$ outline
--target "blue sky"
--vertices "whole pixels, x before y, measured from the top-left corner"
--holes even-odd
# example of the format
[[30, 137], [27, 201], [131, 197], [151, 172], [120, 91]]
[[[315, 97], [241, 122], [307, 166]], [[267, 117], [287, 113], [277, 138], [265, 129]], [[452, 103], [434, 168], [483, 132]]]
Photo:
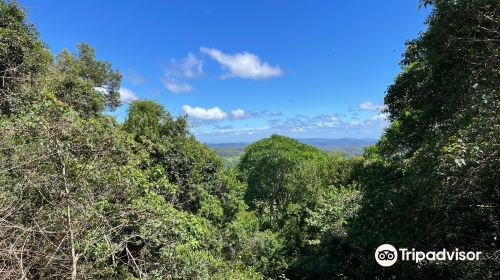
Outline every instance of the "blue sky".
[[[122, 97], [125, 102], [135, 99], [154, 99], [161, 103], [175, 116], [187, 114], [194, 134], [203, 142], [248, 142], [277, 133], [299, 138], [321, 137], [326, 138], [378, 138], [387, 123], [384, 115], [378, 111], [382, 108], [385, 91], [400, 70], [399, 64], [405, 41], [416, 37], [425, 27], [424, 23], [428, 10], [418, 9], [418, 1], [385, 0], [381, 1], [360, 0], [344, 1], [289, 1], [279, 0], [257, 1], [42, 1], [20, 0], [21, 4], [26, 7], [32, 22], [38, 27], [42, 38], [55, 54], [66, 47], [74, 51], [76, 43], [87, 42], [96, 48], [98, 59], [110, 61], [124, 76], [122, 83]], [[112, 114], [123, 120], [128, 105], [124, 106]]]

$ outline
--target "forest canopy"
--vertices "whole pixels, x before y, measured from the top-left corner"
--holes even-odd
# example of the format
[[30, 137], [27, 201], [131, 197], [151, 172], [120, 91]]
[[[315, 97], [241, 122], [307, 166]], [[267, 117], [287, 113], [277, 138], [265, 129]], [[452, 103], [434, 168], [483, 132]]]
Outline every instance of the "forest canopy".
[[[161, 103], [150, 100], [131, 101], [123, 124], [106, 113], [121, 106], [120, 96], [121, 74], [111, 63], [96, 58], [96, 50], [85, 43], [76, 46], [76, 52], [65, 50], [53, 55], [19, 3], [0, 0], [0, 279], [399, 279], [500, 279], [500, 159], [500, 2], [496, 0], [441, 0], [419, 2], [433, 9], [427, 20], [427, 29], [416, 38], [407, 42], [399, 74], [388, 88], [385, 98], [386, 112], [391, 123], [376, 145], [366, 148], [362, 156], [348, 157], [340, 153], [328, 153], [284, 136], [274, 135], [249, 145], [234, 168], [225, 167], [221, 158], [194, 137], [185, 116], [174, 117]], [[426, 251], [457, 248], [483, 252], [477, 262], [398, 262], [390, 267], [380, 267], [373, 257], [376, 248], [383, 243]]]

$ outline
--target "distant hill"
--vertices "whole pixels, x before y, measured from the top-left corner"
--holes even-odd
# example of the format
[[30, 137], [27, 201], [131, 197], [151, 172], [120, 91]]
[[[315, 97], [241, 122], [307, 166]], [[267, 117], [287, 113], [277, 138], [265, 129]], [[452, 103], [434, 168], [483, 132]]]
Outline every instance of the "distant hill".
[[[363, 153], [363, 148], [367, 146], [375, 144], [377, 141], [376, 139], [366, 138], [359, 139], [357, 138], [340, 138], [336, 139], [320, 138], [302, 138], [297, 140], [301, 142], [318, 148], [328, 152], [333, 151], [337, 151], [345, 153], [349, 155], [359, 155]], [[220, 156], [231, 161], [231, 163], [236, 162], [239, 157], [243, 152], [246, 146], [252, 143], [238, 142], [236, 143], [208, 143], [207, 146], [215, 151]]]
[[363, 147], [375, 144], [377, 140], [376, 139], [366, 138], [361, 139], [353, 138], [340, 138], [336, 139], [320, 138], [306, 138], [302, 139], [296, 139], [303, 143], [311, 145], [319, 148], [326, 147], [348, 147], [361, 146]]
[[221, 148], [226, 148], [230, 147], [233, 148], [237, 147], [240, 148], [244, 148], [250, 144], [252, 143], [242, 142], [238, 142], [236, 143], [207, 143], [206, 145], [210, 148], [218, 149]]

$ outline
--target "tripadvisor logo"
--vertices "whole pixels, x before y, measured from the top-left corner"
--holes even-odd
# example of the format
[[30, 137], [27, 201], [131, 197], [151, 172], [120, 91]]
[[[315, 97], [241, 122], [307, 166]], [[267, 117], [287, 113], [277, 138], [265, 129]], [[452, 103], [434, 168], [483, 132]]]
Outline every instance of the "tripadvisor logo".
[[452, 251], [444, 249], [440, 251], [430, 251], [426, 252], [420, 251], [416, 251], [414, 248], [410, 250], [406, 248], [400, 248], [398, 250], [393, 246], [389, 244], [382, 244], [375, 250], [375, 259], [380, 266], [387, 267], [392, 266], [398, 259], [398, 251], [399, 251], [400, 260], [405, 261], [413, 261], [417, 263], [424, 261], [446, 261], [444, 260], [453, 261], [478, 261], [481, 252], [467, 251], [460, 251], [458, 248]]
[[398, 255], [397, 251], [395, 247], [389, 244], [382, 244], [376, 249], [375, 254], [375, 258], [378, 264], [385, 267], [391, 266], [397, 261]]

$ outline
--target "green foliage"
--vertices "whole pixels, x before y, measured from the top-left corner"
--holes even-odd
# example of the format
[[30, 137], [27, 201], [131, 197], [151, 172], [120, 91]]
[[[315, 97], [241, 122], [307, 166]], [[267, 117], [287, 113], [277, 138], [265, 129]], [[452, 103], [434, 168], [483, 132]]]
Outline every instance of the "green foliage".
[[[225, 168], [220, 158], [190, 134], [185, 116], [174, 118], [157, 102], [144, 100], [132, 102], [123, 126], [102, 113], [119, 105], [120, 74], [108, 63], [95, 60], [95, 50], [85, 44], [79, 45], [77, 55], [64, 50], [54, 60], [16, 2], [0, 3], [0, 278], [11, 279], [288, 279], [427, 279], [434, 277], [445, 279], [498, 279], [499, 185], [499, 113], [500, 66], [499, 59], [500, 2], [491, 0], [421, 1], [421, 5], [434, 7], [428, 21], [428, 30], [409, 43], [402, 62], [402, 71], [388, 90], [386, 98], [391, 125], [376, 145], [365, 148], [363, 157], [347, 157], [339, 153], [328, 154], [287, 137], [274, 135], [247, 146], [235, 170]], [[483, 257], [477, 262], [427, 262], [417, 265], [410, 262], [398, 262], [390, 268], [381, 268], [372, 258], [375, 248], [382, 243], [422, 250], [460, 248], [481, 251]]]
[[22, 9], [14, 2], [10, 2], [6, 3], [2, 1], [0, 3], [0, 114], [11, 114], [21, 109], [26, 101], [34, 98], [34, 93], [26, 89], [25, 85], [34, 85], [43, 74], [47, 72], [47, 68], [51, 59], [50, 53], [46, 48], [44, 43], [39, 40], [38, 33], [34, 27], [26, 21], [26, 15]]
[[[26, 23], [24, 14], [16, 4], [0, 2], [0, 58], [3, 81], [1, 89], [0, 140], [0, 249], [0, 278], [36, 278], [153, 279], [264, 279], [262, 272], [271, 275], [276, 269], [272, 261], [278, 248], [277, 237], [271, 233], [259, 233], [256, 227], [249, 228], [252, 232], [240, 233], [237, 225], [239, 215], [250, 215], [243, 200], [245, 186], [238, 181], [234, 173], [223, 168], [221, 160], [188, 132], [186, 118], [173, 119], [159, 104], [149, 101], [132, 102], [125, 125], [121, 126], [112, 118], [101, 115], [104, 109], [112, 109], [119, 105], [120, 74], [113, 70], [109, 63], [95, 60], [95, 50], [85, 44], [79, 45], [77, 55], [64, 51], [53, 60], [32, 26]], [[229, 254], [240, 248], [250, 249], [244, 258]]]
[[[142, 164], [145, 174], [154, 174], [153, 178], [148, 179], [149, 190], [154, 190], [159, 199], [168, 203], [158, 209], [163, 209], [167, 206], [172, 207], [181, 213], [189, 213], [200, 219], [220, 226], [227, 224], [227, 229], [220, 231], [224, 234], [225, 246], [218, 240], [224, 237], [216, 235], [215, 228], [210, 229], [214, 235], [206, 240], [196, 240], [195, 244], [204, 244], [215, 243], [199, 252], [183, 244], [179, 252], [173, 251], [169, 253], [170, 258], [186, 255], [185, 259], [179, 260], [181, 264], [174, 263], [182, 268], [192, 267], [192, 271], [178, 277], [183, 278], [206, 278], [218, 271], [225, 270], [221, 257], [226, 256], [231, 262], [244, 264], [252, 271], [238, 272], [253, 277], [261, 277], [253, 271], [258, 271], [269, 275], [275, 272], [271, 261], [275, 253], [275, 235], [259, 235], [257, 227], [251, 227], [251, 233], [239, 233], [240, 228], [234, 226], [239, 223], [239, 217], [251, 215], [245, 211], [246, 206], [243, 200], [244, 186], [236, 180], [234, 173], [224, 169], [220, 160], [214, 153], [205, 146], [196, 141], [192, 135], [188, 132], [185, 118], [174, 119], [157, 103], [150, 101], [136, 101], [131, 103], [128, 115], [124, 124], [124, 129], [133, 134], [138, 141], [149, 151], [149, 158]], [[244, 257], [237, 256], [233, 253], [241, 248], [248, 249], [248, 254]], [[163, 182], [166, 188], [159, 187], [157, 182]], [[207, 250], [215, 250], [215, 253], [206, 255]], [[233, 266], [230, 273], [237, 273]], [[148, 217], [140, 220], [151, 220], [154, 218]], [[201, 269], [201, 263], [205, 263]]]
[[277, 235], [269, 230], [259, 231], [259, 221], [255, 214], [250, 212], [242, 211], [237, 213], [235, 218], [227, 227], [225, 237], [225, 248], [231, 259], [240, 260], [256, 270], [261, 272], [265, 275], [276, 278], [286, 269], [286, 264], [281, 254], [282, 244], [280, 243]]
[[307, 175], [306, 172], [300, 172], [307, 166], [321, 164], [326, 161], [327, 157], [324, 153], [313, 147], [301, 143], [296, 140], [282, 136], [274, 135], [269, 138], [258, 141], [247, 147], [238, 165], [238, 169], [243, 178], [248, 183], [248, 188], [245, 195], [245, 199], [251, 208], [256, 210], [259, 214], [261, 219], [261, 224], [267, 223], [266, 227], [275, 228], [282, 226], [284, 222], [283, 219], [289, 205], [301, 200], [309, 194], [315, 192], [315, 186], [307, 186], [305, 181], [301, 175]]
[[[337, 263], [341, 274], [351, 278], [396, 278], [420, 279], [434, 277], [450, 279], [498, 278], [498, 248], [497, 235], [500, 223], [498, 212], [499, 160], [498, 156], [499, 130], [500, 48], [498, 44], [500, 25], [500, 2], [484, 0], [468, 1], [422, 1], [422, 5], [432, 5], [433, 10], [427, 21], [429, 28], [416, 39], [408, 42], [406, 51], [402, 61], [402, 71], [388, 90], [385, 100], [392, 123], [376, 146], [367, 149], [364, 156], [366, 160], [356, 176], [361, 184], [363, 196], [359, 213], [349, 224], [346, 238], [329, 245], [332, 249], [347, 250], [350, 254], [330, 261]], [[376, 247], [383, 243], [390, 243], [397, 247], [417, 248], [421, 250], [437, 250], [443, 248], [459, 248], [474, 251], [481, 251], [484, 256], [480, 261], [463, 263], [459, 262], [429, 262], [416, 265], [409, 262], [400, 262], [388, 269], [381, 269], [373, 260], [362, 257], [372, 254]]]
[[[129, 136], [116, 128], [115, 120], [107, 118], [85, 120], [80, 118], [68, 106], [48, 101], [43, 107], [43, 114], [30, 114], [11, 117], [2, 121], [0, 144], [2, 152], [0, 156], [0, 184], [2, 188], [0, 198], [1, 204], [5, 206], [1, 211], [3, 225], [10, 224], [15, 226], [4, 228], [8, 232], [2, 232], [2, 248], [11, 248], [10, 251], [2, 251], [2, 259], [14, 260], [27, 253], [30, 257], [23, 263], [11, 262], [6, 267], [5, 276], [16, 278], [48, 278], [55, 277], [66, 271], [68, 276], [76, 272], [78, 275], [91, 274], [94, 270], [86, 271], [94, 255], [108, 258], [110, 254], [95, 252], [87, 255], [88, 250], [95, 247], [114, 231], [113, 226], [108, 222], [111, 217], [107, 213], [110, 201], [122, 200], [123, 193], [130, 185], [124, 173], [128, 164], [134, 164], [134, 158], [130, 151], [133, 144]], [[72, 267], [82, 264], [82, 269], [73, 272]], [[14, 255], [9, 258], [5, 258], [9, 253]]]
[[77, 46], [78, 50], [78, 54], [72, 54], [67, 50], [62, 51], [56, 58], [55, 63], [50, 74], [50, 82], [49, 89], [54, 93], [57, 98], [70, 106], [76, 111], [80, 113], [82, 117], [93, 117], [98, 115], [104, 111], [104, 109], [113, 110], [120, 105], [120, 95], [119, 91], [121, 79], [121, 74], [113, 70], [110, 63], [99, 61], [95, 59], [95, 50], [87, 44], [84, 43]]
[[184, 137], [188, 135], [187, 124], [186, 118], [182, 117], [175, 120], [170, 115], [161, 105], [154, 101], [146, 100], [139, 101], [134, 101], [130, 104], [127, 117], [124, 124], [124, 129], [130, 133], [139, 137], [143, 137], [152, 141], [157, 141], [162, 137]]
[[270, 228], [279, 236], [280, 248], [277, 253], [281, 256], [280, 270], [293, 279], [323, 275], [329, 275], [324, 270], [332, 273], [332, 269], [325, 269], [326, 262], [318, 263], [318, 259], [326, 259], [322, 248], [326, 247], [331, 239], [343, 239], [347, 234], [347, 222], [358, 213], [361, 194], [355, 181], [356, 171], [362, 162], [360, 158], [347, 158], [339, 153], [334, 153], [329, 156], [317, 149], [286, 137], [274, 135], [270, 138], [259, 141], [249, 146], [241, 158], [238, 168], [243, 178], [248, 182], [248, 188], [245, 196], [248, 202], [256, 211], [260, 220], [259, 224], [261, 228]]
[[356, 217], [360, 208], [361, 193], [357, 182], [353, 176], [357, 173], [355, 170], [362, 160], [355, 158], [347, 158], [338, 154], [334, 154], [329, 157], [327, 164], [307, 168], [300, 174], [304, 181], [316, 190], [312, 195], [307, 196], [301, 201], [288, 208], [287, 220], [283, 228], [279, 233], [285, 245], [284, 253], [288, 258], [289, 266], [287, 270], [287, 276], [293, 279], [310, 278], [314, 279], [333, 277], [340, 274], [335, 263], [327, 259], [331, 253], [323, 250], [329, 246], [331, 240], [340, 240], [346, 237], [349, 223], [352, 218]]
[[161, 167], [169, 182], [179, 186], [178, 190], [173, 196], [166, 198], [172, 203], [183, 209], [194, 213], [201, 211], [206, 215], [220, 216], [222, 209], [215, 210], [220, 207], [219, 203], [215, 200], [219, 190], [215, 187], [218, 183], [222, 169], [222, 163], [211, 150], [194, 139], [187, 129], [186, 119], [182, 117], [174, 120], [160, 105], [152, 101], [134, 101], [131, 105], [123, 128], [133, 134], [138, 141], [144, 144], [145, 148], [150, 149], [150, 158], [144, 164], [145, 169], [151, 166]]

